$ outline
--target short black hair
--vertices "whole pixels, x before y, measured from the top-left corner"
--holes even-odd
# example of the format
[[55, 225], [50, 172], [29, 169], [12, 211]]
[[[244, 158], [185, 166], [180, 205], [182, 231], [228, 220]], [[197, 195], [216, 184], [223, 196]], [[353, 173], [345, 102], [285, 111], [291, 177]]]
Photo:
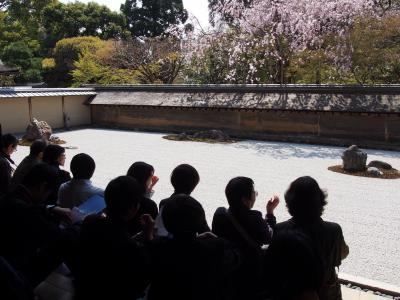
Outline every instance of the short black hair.
[[192, 235], [198, 233], [203, 229], [202, 224], [206, 224], [205, 212], [200, 203], [196, 200], [190, 196], [185, 194], [178, 194], [171, 197], [166, 203], [163, 207], [162, 212], [162, 218], [164, 225], [168, 232], [172, 233], [175, 236]]
[[46, 147], [43, 152], [43, 161], [51, 165], [58, 165], [57, 161], [61, 154], [65, 153], [65, 149], [61, 146], [53, 144], [51, 144], [47, 146]]
[[70, 169], [73, 175], [74, 180], [75, 179], [89, 179], [92, 177], [96, 167], [94, 159], [92, 157], [85, 153], [79, 153], [72, 158], [70, 165]]
[[111, 217], [119, 217], [126, 216], [130, 209], [137, 208], [140, 202], [141, 198], [141, 189], [139, 184], [134, 178], [127, 176], [120, 176], [110, 181], [106, 188], [104, 193], [107, 213]]
[[142, 189], [142, 194], [146, 192], [146, 186], [145, 186], [147, 181], [154, 173], [154, 167], [151, 165], [144, 162], [139, 161], [132, 164], [128, 170], [127, 175], [137, 180], [137, 182], [141, 185]]
[[5, 149], [9, 147], [11, 144], [14, 147], [18, 145], [18, 140], [14, 135], [10, 134], [5, 134], [1, 136], [1, 145], [3, 149]]
[[309, 176], [304, 176], [298, 178], [290, 184], [288, 189], [285, 194], [285, 199], [288, 210], [290, 214], [295, 218], [300, 219], [304, 221], [313, 221], [321, 216], [324, 210], [324, 206], [327, 204], [326, 197], [327, 196], [325, 192], [321, 190], [316, 180]]
[[227, 185], [225, 189], [225, 194], [228, 202], [230, 206], [236, 208], [244, 206], [242, 199], [243, 197], [247, 198], [251, 198], [252, 194], [254, 190], [254, 182], [251, 178], [240, 176], [241, 177], [236, 177], [230, 180]]
[[176, 194], [177, 193], [190, 194], [198, 184], [200, 179], [199, 174], [196, 169], [192, 166], [188, 164], [181, 164], [174, 169], [171, 174], [171, 183], [174, 188]]
[[55, 189], [59, 186], [58, 175], [57, 170], [53, 167], [44, 163], [40, 163], [32, 167], [25, 177], [24, 177], [22, 181], [22, 185], [26, 186], [27, 188], [31, 188], [46, 183], [50, 189]]
[[36, 157], [42, 152], [43, 152], [47, 145], [47, 143], [46, 141], [41, 139], [37, 139], [31, 144], [30, 149], [30, 156], [32, 156]]

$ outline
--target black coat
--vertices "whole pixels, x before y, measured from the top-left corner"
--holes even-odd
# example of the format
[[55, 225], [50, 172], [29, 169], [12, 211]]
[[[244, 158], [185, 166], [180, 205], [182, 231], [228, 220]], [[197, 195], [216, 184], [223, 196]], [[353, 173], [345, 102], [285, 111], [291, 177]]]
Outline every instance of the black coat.
[[240, 261], [239, 253], [225, 240], [218, 238], [198, 238], [193, 237], [185, 239], [174, 239], [162, 238], [154, 241], [149, 248], [152, 260], [152, 277], [151, 284], [148, 295], [148, 300], [162, 300], [166, 299], [183, 300], [201, 300], [205, 299], [209, 300], [230, 299], [231, 281], [230, 281], [233, 271], [238, 268]]
[[11, 189], [15, 189], [19, 184], [21, 184], [24, 178], [34, 166], [40, 163], [41, 161], [34, 156], [29, 155], [24, 158], [20, 163], [14, 172], [11, 182]]
[[[202, 212], [203, 216], [202, 220], [204, 220], [204, 221], [201, 225], [200, 224], [201, 228], [199, 228], [198, 233], [200, 234], [211, 231], [211, 230], [206, 221], [205, 211], [204, 210], [202, 206], [198, 201], [194, 199], [202, 208]], [[159, 204], [160, 212], [161, 212], [162, 207], [170, 201], [168, 200], [176, 194], [172, 194], [170, 198], [168, 198], [161, 200]]]
[[276, 235], [289, 231], [298, 231], [309, 237], [313, 247], [316, 252], [321, 259], [323, 264], [324, 277], [323, 282], [323, 286], [319, 294], [320, 300], [334, 300], [341, 299], [340, 285], [337, 279], [335, 268], [340, 266], [342, 258], [342, 253], [344, 248], [348, 249], [343, 236], [342, 230], [339, 224], [325, 221], [320, 218], [312, 222], [301, 222], [293, 218], [276, 225]]
[[[257, 245], [261, 246], [270, 242], [272, 235], [272, 229], [276, 223], [276, 218], [272, 215], [268, 215], [265, 220], [260, 212], [255, 210], [246, 209], [234, 210], [229, 208], [230, 213], [234, 216], [237, 221], [247, 233], [254, 241]], [[241, 247], [246, 247], [249, 245], [232, 223], [228, 217], [225, 208], [221, 207], [215, 211], [212, 223], [212, 230], [216, 235], [224, 238], [236, 244]]]
[[158, 208], [156, 203], [152, 200], [146, 197], [142, 196], [141, 200], [140, 201], [140, 206], [138, 211], [134, 218], [129, 222], [129, 232], [132, 236], [142, 231], [141, 218], [142, 214], [148, 214], [155, 220], [158, 214]]
[[13, 168], [12, 168], [11, 164], [15, 164], [14, 163], [10, 157], [6, 154], [4, 152], [0, 151], [0, 198], [6, 194], [9, 190], [12, 176], [12, 172]]
[[128, 230], [128, 224], [124, 222], [96, 216], [86, 218], [83, 224], [78, 249], [78, 266], [75, 270], [76, 286], [77, 299], [117, 299], [121, 300], [128, 299], [133, 300], [143, 295], [144, 290], [149, 283], [150, 262], [144, 248], [132, 239]]
[[58, 196], [58, 192], [60, 185], [71, 180], [72, 179], [69, 172], [64, 170], [60, 169], [58, 165], [56, 166], [51, 165], [57, 170], [58, 176], [58, 181], [57, 185], [48, 197], [45, 202], [45, 204], [50, 205], [55, 205], [57, 204]]
[[71, 248], [78, 235], [78, 228], [73, 228], [61, 229], [45, 206], [36, 204], [32, 200], [30, 193], [24, 186], [20, 185], [16, 190], [5, 197], [0, 209], [0, 235], [2, 239], [0, 250], [0, 256], [3, 256], [11, 265], [25, 276], [32, 286], [35, 286], [48, 276], [58, 265], [69, 258]]
[[262, 290], [261, 281], [263, 259], [264, 253], [261, 249], [261, 245], [270, 243], [272, 236], [272, 228], [276, 223], [276, 218], [272, 215], [268, 215], [265, 220], [259, 211], [251, 210], [246, 208], [234, 210], [230, 208], [229, 211], [247, 234], [252, 241], [251, 245], [243, 236], [234, 225], [229, 217], [225, 208], [221, 207], [215, 211], [212, 223], [212, 229], [213, 233], [228, 240], [236, 245], [241, 251], [243, 259], [243, 263], [234, 276], [235, 299], [255, 299]]

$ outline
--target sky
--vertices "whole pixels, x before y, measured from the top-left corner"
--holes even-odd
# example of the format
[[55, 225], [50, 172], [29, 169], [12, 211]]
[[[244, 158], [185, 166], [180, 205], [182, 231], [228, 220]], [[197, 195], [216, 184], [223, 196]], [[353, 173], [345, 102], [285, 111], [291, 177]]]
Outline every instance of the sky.
[[[184, 6], [188, 11], [190, 13], [196, 17], [199, 21], [202, 27], [207, 27], [208, 23], [208, 0], [183, 0]], [[80, 0], [80, 2], [96, 2], [108, 6], [111, 10], [119, 11], [120, 5], [126, 1], [124, 0]], [[72, 0], [62, 0], [60, 1], [65, 3], [69, 2], [75, 2]]]

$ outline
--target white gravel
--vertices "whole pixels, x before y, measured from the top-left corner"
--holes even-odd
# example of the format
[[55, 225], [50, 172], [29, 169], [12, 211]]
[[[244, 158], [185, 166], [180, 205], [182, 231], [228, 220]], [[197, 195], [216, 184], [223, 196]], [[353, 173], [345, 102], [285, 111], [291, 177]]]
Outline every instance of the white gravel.
[[[400, 180], [387, 180], [349, 176], [328, 171], [327, 167], [341, 163], [340, 155], [345, 148], [272, 142], [244, 141], [234, 144], [211, 144], [191, 142], [178, 142], [162, 139], [163, 134], [97, 129], [84, 129], [56, 134], [68, 142], [67, 146], [75, 146], [79, 149], [67, 150], [66, 168], [68, 171], [70, 159], [76, 154], [82, 152], [88, 153], [95, 159], [97, 167], [93, 180], [95, 184], [105, 187], [110, 179], [125, 174], [132, 162], [144, 161], [153, 165], [160, 180], [156, 187], [154, 198], [157, 202], [171, 194], [172, 190], [169, 180], [170, 173], [175, 166], [182, 163], [190, 163], [200, 172], [201, 181], [193, 195], [204, 205], [210, 225], [214, 211], [217, 207], [226, 205], [224, 188], [230, 178], [241, 175], [253, 178], [259, 195], [255, 208], [264, 212], [266, 200], [274, 194], [281, 196], [281, 203], [276, 212], [278, 221], [286, 220], [288, 216], [284, 203], [283, 195], [290, 182], [299, 176], [308, 175], [313, 176], [329, 193], [327, 206], [324, 218], [338, 223], [342, 226], [345, 238], [350, 248], [350, 255], [343, 263], [339, 271], [349, 274], [400, 286], [400, 206]], [[400, 169], [400, 152], [392, 152], [368, 150], [368, 160], [377, 159], [387, 162]], [[28, 152], [28, 147], [20, 147], [14, 157], [18, 163]]]

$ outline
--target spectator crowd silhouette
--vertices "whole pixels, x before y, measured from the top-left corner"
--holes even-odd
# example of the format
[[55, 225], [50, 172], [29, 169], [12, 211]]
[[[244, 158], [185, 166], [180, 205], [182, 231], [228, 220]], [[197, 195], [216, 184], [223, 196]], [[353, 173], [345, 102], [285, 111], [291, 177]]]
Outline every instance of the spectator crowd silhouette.
[[[170, 179], [175, 192], [157, 205], [151, 198], [158, 180], [153, 166], [144, 162], [135, 162], [128, 168], [127, 173], [110, 181], [105, 190], [93, 185], [91, 181], [96, 165], [92, 157], [84, 153], [76, 154], [71, 161], [70, 168], [72, 175], [61, 168], [65, 163], [65, 149], [58, 145], [49, 145], [40, 139], [32, 143], [29, 154], [17, 167], [12, 157], [18, 146], [18, 139], [10, 134], [1, 135], [0, 167], [0, 299], [35, 299], [34, 289], [61, 266], [74, 282], [74, 299], [120, 299], [179, 300], [222, 299], [286, 300], [309, 299], [334, 300], [342, 299], [337, 269], [349, 252], [340, 225], [322, 219], [327, 195], [319, 186], [316, 180], [308, 176], [298, 178], [289, 184], [284, 199], [291, 219], [278, 223], [273, 213], [281, 200], [276, 195], [265, 202], [265, 214], [253, 209], [258, 194], [251, 178], [240, 176], [230, 179], [225, 188], [227, 208], [221, 207], [216, 210], [210, 228], [201, 201], [190, 196], [200, 181], [200, 175], [194, 167], [188, 164], [180, 164], [172, 171]], [[92, 198], [104, 203], [104, 209], [88, 214], [79, 214], [79, 207], [88, 203]]]

